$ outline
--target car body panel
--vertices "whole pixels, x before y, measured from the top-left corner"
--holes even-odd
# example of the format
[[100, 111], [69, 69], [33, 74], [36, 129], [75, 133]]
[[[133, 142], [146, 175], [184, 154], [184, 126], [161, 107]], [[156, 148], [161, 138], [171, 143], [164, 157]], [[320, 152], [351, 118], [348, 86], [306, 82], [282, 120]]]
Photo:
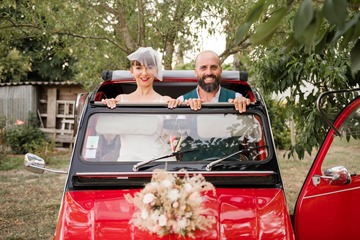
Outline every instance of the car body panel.
[[[317, 155], [306, 179], [303, 187], [301, 191], [295, 208], [294, 221], [295, 234], [297, 238], [301, 240], [310, 239], [358, 239], [359, 233], [359, 225], [357, 220], [360, 213], [360, 209], [358, 205], [360, 201], [360, 176], [356, 174], [352, 174], [351, 179], [351, 183], [339, 185], [331, 185], [327, 179], [321, 179], [315, 185], [313, 182], [313, 177], [322, 176], [322, 165], [325, 157], [329, 155], [328, 151], [332, 144], [336, 135], [333, 129], [330, 129]], [[341, 130], [344, 124], [354, 117], [355, 114], [360, 112], [360, 99], [359, 97], [353, 101], [339, 114], [334, 122], [334, 127]], [[353, 152], [354, 156], [360, 156], [358, 151]]]
[[[292, 234], [291, 222], [288, 213], [282, 189], [248, 189], [216, 188], [216, 196], [208, 192], [204, 197], [204, 204], [209, 216], [216, 216], [216, 222], [210, 230], [206, 231], [198, 231], [195, 235], [195, 239], [265, 239], [293, 239]], [[161, 239], [156, 235], [151, 234], [133, 227], [129, 222], [135, 210], [134, 207], [127, 202], [124, 195], [128, 194], [133, 195], [141, 189], [133, 189], [131, 190], [102, 190], [70, 191], [65, 194], [63, 205], [56, 231], [55, 239]], [[162, 239], [190, 239], [192, 238], [179, 238], [175, 235], [168, 236]]]

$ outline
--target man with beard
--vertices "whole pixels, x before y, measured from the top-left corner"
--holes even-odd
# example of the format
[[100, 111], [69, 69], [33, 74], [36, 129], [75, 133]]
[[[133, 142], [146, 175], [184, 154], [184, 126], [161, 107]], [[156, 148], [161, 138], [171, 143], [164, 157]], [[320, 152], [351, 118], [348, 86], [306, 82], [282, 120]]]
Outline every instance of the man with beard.
[[198, 84], [197, 88], [179, 97], [178, 96], [178, 100], [183, 101], [193, 110], [197, 110], [201, 108], [202, 102], [227, 102], [234, 103], [235, 109], [241, 112], [246, 112], [246, 106], [250, 104], [250, 99], [245, 98], [241, 94], [231, 90], [224, 88], [220, 86], [220, 81], [222, 72], [222, 68], [220, 64], [220, 60], [218, 55], [215, 52], [208, 50], [202, 52], [196, 57], [195, 62], [195, 66], [194, 71], [196, 76], [198, 80]]

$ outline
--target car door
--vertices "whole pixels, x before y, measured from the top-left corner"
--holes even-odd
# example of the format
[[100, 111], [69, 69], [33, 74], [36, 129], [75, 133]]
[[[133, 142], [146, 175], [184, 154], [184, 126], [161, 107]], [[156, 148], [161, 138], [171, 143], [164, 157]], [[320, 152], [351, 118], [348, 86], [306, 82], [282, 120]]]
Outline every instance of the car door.
[[[333, 122], [333, 127], [328, 132], [321, 147], [318, 152], [301, 191], [295, 207], [294, 220], [294, 227], [296, 239], [304, 240], [319, 239], [359, 239], [360, 233], [360, 222], [359, 218], [360, 214], [360, 105], [359, 88], [357, 92], [353, 92], [354, 99], [343, 108]], [[339, 175], [341, 179], [336, 179]]]

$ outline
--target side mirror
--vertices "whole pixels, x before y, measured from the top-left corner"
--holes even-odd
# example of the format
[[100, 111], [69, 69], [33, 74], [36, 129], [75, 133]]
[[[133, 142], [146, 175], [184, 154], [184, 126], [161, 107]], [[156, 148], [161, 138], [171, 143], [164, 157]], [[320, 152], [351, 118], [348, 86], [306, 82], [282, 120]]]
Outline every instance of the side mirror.
[[329, 168], [324, 171], [324, 176], [314, 175], [312, 178], [313, 185], [316, 186], [320, 183], [320, 179], [324, 179], [325, 180], [331, 185], [335, 185], [337, 186], [351, 183], [351, 176], [349, 172], [345, 167], [341, 166], [334, 166], [336, 167]]
[[345, 167], [341, 166], [336, 166], [325, 170], [324, 173], [325, 176], [331, 177], [330, 181], [330, 185], [339, 185], [350, 184], [351, 182], [351, 176], [349, 172]]
[[31, 172], [37, 173], [38, 174], [42, 174], [44, 171], [45, 165], [45, 161], [40, 157], [36, 155], [30, 153], [26, 153], [24, 159], [24, 163], [25, 169]]
[[67, 172], [66, 171], [47, 169], [49, 168], [45, 168], [45, 160], [40, 157], [36, 155], [31, 153], [26, 153], [24, 159], [24, 165], [25, 169], [31, 172], [38, 173], [36, 174], [41, 174], [45, 171], [53, 172], [54, 173], [67, 174]]

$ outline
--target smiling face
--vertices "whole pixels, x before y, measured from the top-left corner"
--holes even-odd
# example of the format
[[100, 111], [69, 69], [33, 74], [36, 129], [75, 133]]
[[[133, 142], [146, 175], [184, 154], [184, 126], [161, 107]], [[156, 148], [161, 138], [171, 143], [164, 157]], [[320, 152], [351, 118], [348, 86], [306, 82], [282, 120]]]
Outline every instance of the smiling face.
[[197, 77], [199, 86], [205, 91], [208, 92], [213, 92], [217, 90], [220, 84], [221, 75], [222, 71], [219, 58], [217, 54], [211, 51], [205, 51], [201, 53], [200, 53], [196, 59], [194, 72]]
[[132, 61], [130, 71], [131, 73], [134, 77], [136, 81], [139, 86], [147, 86], [151, 85], [154, 81], [155, 77], [157, 73], [157, 68], [153, 65], [147, 65], [147, 67], [142, 66], [138, 61]]

